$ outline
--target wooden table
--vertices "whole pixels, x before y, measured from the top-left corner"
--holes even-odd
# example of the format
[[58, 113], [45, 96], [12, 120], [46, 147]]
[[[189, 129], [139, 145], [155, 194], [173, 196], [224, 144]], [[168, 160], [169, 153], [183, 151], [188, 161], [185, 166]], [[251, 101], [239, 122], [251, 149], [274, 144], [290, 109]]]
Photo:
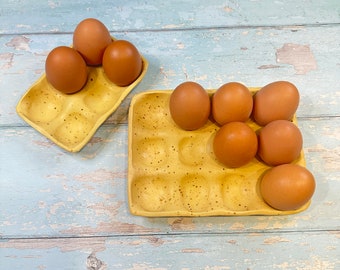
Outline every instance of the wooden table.
[[[338, 0], [318, 1], [220, 1], [91, 1], [5, 1], [0, 4], [0, 197], [0, 269], [259, 269], [340, 269], [340, 181], [340, 5]], [[217, 88], [225, 82], [238, 81], [248, 86], [261, 86], [277, 80], [288, 80], [297, 86], [301, 95], [301, 101], [297, 114], [299, 125], [303, 134], [307, 166], [313, 173], [318, 184], [310, 208], [296, 215], [275, 216], [185, 217], [151, 218], [134, 216], [129, 213], [127, 198], [127, 117], [129, 104], [133, 95], [147, 90], [172, 89], [185, 80], [195, 81], [207, 88]], [[70, 153], [57, 146], [28, 125], [16, 114], [15, 107], [22, 95], [44, 72], [44, 62], [49, 51], [56, 46], [71, 44], [73, 31], [78, 23], [86, 17], [94, 17], [102, 21], [116, 38], [126, 39], [134, 43], [149, 62], [149, 69], [145, 78], [127, 97], [117, 111], [109, 117], [86, 146], [78, 153]]]

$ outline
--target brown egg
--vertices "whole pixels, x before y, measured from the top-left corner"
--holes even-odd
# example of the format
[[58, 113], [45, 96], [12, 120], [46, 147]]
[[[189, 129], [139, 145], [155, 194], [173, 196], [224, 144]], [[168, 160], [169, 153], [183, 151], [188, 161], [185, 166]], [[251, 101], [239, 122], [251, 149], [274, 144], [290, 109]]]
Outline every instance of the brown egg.
[[282, 210], [295, 210], [303, 206], [310, 200], [314, 193], [316, 184], [314, 177], [310, 171], [303, 167], [295, 164], [284, 164], [279, 166], [269, 169], [264, 175], [260, 183], [260, 192], [265, 202], [275, 209]]
[[89, 18], [80, 22], [75, 29], [73, 35], [73, 46], [83, 57], [88, 65], [94, 66], [97, 65], [101, 65], [104, 52], [106, 48], [112, 41], [112, 39], [108, 30], [104, 24], [98, 20], [93, 18]]
[[258, 124], [263, 126], [274, 120], [291, 120], [298, 107], [299, 103], [299, 93], [296, 87], [292, 83], [285, 81], [276, 81], [265, 86], [258, 91], [254, 96], [254, 102], [253, 115], [254, 119]]
[[242, 122], [247, 120], [252, 112], [253, 104], [253, 99], [252, 95], [247, 87], [240, 83], [236, 82], [231, 82], [223, 85], [216, 91], [212, 98], [212, 113], [215, 120], [219, 125], [223, 125], [229, 122], [238, 121]]
[[125, 40], [116, 40], [109, 45], [106, 49], [104, 53], [103, 60], [103, 68], [105, 73], [110, 80], [114, 83], [119, 86], [126, 86], [132, 83], [137, 79], [141, 72], [143, 66], [142, 59], [136, 47], [131, 43]]
[[265, 163], [269, 165], [274, 166], [286, 163], [290, 163], [295, 160], [299, 156], [302, 149], [303, 141], [302, 135], [298, 127], [293, 123], [287, 120], [276, 120], [271, 122], [264, 127], [259, 130], [258, 137], [258, 155]]
[[46, 78], [49, 83], [55, 88], [61, 92], [69, 94], [74, 93], [80, 90], [86, 84], [87, 80], [87, 67], [85, 62], [81, 55], [77, 51], [72, 48], [64, 46], [60, 46], [53, 49], [48, 55], [46, 59], [45, 66]]
[[256, 134], [253, 129], [243, 122], [230, 122], [221, 127], [217, 132], [214, 138], [213, 143], [213, 147], [214, 153], [216, 157], [220, 162], [228, 167], [233, 167], [231, 168], [239, 167], [245, 165], [252, 160], [255, 156], [257, 151], [258, 143]]
[[203, 126], [208, 120], [210, 113], [211, 104], [210, 103], [210, 99], [208, 94], [200, 84], [193, 82], [188, 81], [178, 85], [172, 93], [170, 97], [170, 101], [169, 105], [170, 111], [172, 118], [177, 125], [181, 128], [185, 130], [194, 130], [199, 128]]

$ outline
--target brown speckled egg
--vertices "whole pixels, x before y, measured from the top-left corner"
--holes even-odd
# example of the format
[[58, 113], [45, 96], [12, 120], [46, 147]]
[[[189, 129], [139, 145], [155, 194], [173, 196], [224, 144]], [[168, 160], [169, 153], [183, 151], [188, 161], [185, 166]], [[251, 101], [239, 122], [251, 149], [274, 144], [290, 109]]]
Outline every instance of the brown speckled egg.
[[104, 24], [98, 20], [93, 18], [89, 18], [84, 20], [79, 23], [74, 31], [73, 36], [73, 47], [82, 55], [85, 60], [87, 64], [93, 66], [102, 64], [102, 58], [106, 47], [113, 41], [108, 30]]
[[260, 191], [263, 198], [270, 206], [276, 209], [285, 211], [298, 209], [304, 205], [310, 200], [314, 193], [316, 184], [314, 177], [309, 170], [301, 166], [294, 164], [283, 164], [270, 169], [265, 173], [260, 183]]
[[210, 113], [211, 104], [209, 95], [201, 85], [195, 82], [188, 81], [180, 84], [175, 89], [172, 93], [170, 97], [170, 111], [172, 118], [177, 125], [181, 128], [185, 130], [194, 130], [199, 128], [203, 126], [208, 120]]
[[299, 93], [297, 88], [292, 83], [285, 81], [277, 81], [267, 85], [262, 88], [255, 94], [254, 98], [254, 102], [253, 115], [254, 119], [259, 125], [263, 126], [274, 120], [291, 120], [298, 107], [299, 103]]
[[53, 49], [48, 55], [46, 59], [45, 66], [46, 78], [49, 83], [55, 88], [60, 91], [67, 94], [71, 94], [76, 92], [80, 90], [86, 84], [87, 80], [87, 67], [85, 62], [81, 55], [77, 51], [72, 48], [64, 46], [60, 46]]
[[275, 120], [266, 125], [265, 127], [261, 128], [258, 134], [258, 154], [261, 159], [268, 165], [275, 166], [287, 163], [291, 163], [299, 156], [302, 149], [303, 141], [302, 135], [298, 127], [293, 123], [287, 120]]
[[140, 74], [142, 70], [143, 64], [141, 56], [138, 50], [133, 44], [128, 41], [124, 40], [115, 40], [107, 47], [104, 53], [103, 58], [103, 68], [106, 75], [112, 82], [119, 86], [126, 86], [132, 83], [137, 79]]
[[218, 88], [212, 98], [212, 112], [214, 120], [220, 125], [235, 121], [239, 121], [244, 122], [249, 118], [252, 111], [253, 105], [253, 98], [251, 93], [247, 87], [240, 83], [236, 82], [231, 82], [225, 84]]

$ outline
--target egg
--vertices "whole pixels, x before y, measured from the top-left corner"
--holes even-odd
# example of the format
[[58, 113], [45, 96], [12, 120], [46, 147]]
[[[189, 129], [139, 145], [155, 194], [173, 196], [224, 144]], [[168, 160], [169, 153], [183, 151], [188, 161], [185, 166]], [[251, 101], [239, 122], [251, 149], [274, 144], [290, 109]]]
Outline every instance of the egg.
[[274, 120], [291, 120], [296, 111], [298, 107], [300, 98], [298, 90], [295, 85], [287, 81], [277, 81], [269, 84], [260, 89], [254, 96], [254, 100], [253, 117], [256, 123], [263, 126]]
[[203, 87], [199, 84], [195, 82], [188, 81], [182, 83], [175, 88], [170, 97], [169, 106], [171, 116], [175, 123], [181, 128], [185, 130], [195, 130], [203, 126], [207, 123], [210, 114], [211, 106], [210, 97]]
[[244, 122], [231, 122], [224, 125], [217, 131], [213, 140], [213, 150], [217, 160], [223, 164], [228, 167], [234, 168], [239, 167], [245, 165], [252, 160], [255, 156], [257, 151], [258, 145], [257, 137], [255, 131], [251, 128]]
[[102, 63], [104, 71], [110, 81], [114, 83], [119, 86], [126, 86], [132, 83], [137, 79], [140, 74], [142, 70], [143, 64], [141, 56], [138, 50], [133, 44], [128, 41], [124, 40], [116, 40], [111, 43], [106, 49], [103, 56], [103, 61]]
[[82, 57], [77, 51], [72, 48], [64, 46], [60, 46], [53, 49], [48, 55], [46, 59], [45, 66], [46, 79], [53, 87], [62, 92], [67, 94], [71, 94], [76, 92], [82, 89], [82, 87], [86, 84], [88, 75], [86, 63]]
[[299, 129], [295, 124], [290, 121], [286, 120], [276, 120], [271, 122], [264, 127], [259, 130], [258, 135], [258, 155], [267, 165], [274, 166], [286, 163], [290, 163], [294, 161], [299, 156], [302, 149], [303, 141], [302, 135]]
[[231, 82], [223, 85], [215, 92], [212, 98], [212, 114], [214, 119], [219, 125], [223, 125], [229, 122], [238, 121], [246, 121], [249, 117], [252, 111], [253, 105], [253, 99], [252, 95], [247, 87], [240, 83], [236, 82]]
[[310, 171], [304, 167], [294, 164], [285, 164], [269, 169], [263, 176], [260, 183], [260, 192], [265, 202], [275, 209], [282, 210], [295, 210], [306, 204], [312, 197], [314, 193], [316, 185], [314, 177]]
[[108, 45], [112, 43], [112, 39], [108, 30], [104, 24], [100, 21], [94, 18], [87, 18], [80, 22], [76, 27], [73, 34], [73, 46], [84, 58], [87, 65], [94, 66], [102, 64], [102, 58], [105, 50]]

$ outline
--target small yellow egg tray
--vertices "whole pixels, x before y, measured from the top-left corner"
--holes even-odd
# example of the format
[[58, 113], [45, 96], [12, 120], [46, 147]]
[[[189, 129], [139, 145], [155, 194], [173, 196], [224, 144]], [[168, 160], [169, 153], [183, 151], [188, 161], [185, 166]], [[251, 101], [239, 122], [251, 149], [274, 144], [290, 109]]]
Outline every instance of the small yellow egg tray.
[[106, 76], [101, 66], [95, 67], [88, 67], [88, 79], [86, 85], [79, 92], [72, 94], [64, 94], [54, 88], [47, 80], [45, 73], [31, 86], [19, 101], [16, 108], [18, 115], [34, 128], [49, 139], [62, 148], [71, 152], [77, 152], [81, 150], [91, 138], [102, 123], [114, 112], [124, 99], [143, 78], [145, 76], [148, 66], [147, 60], [142, 55], [143, 64], [143, 68], [139, 77], [131, 84], [125, 87], [120, 87], [111, 82]]
[[[272, 208], [263, 201], [259, 190], [259, 181], [264, 172], [271, 168], [255, 158], [248, 164], [239, 168], [231, 169], [220, 164], [214, 156], [212, 144], [215, 133], [220, 128], [210, 119], [206, 125], [196, 131], [186, 131], [178, 128], [172, 119], [169, 110], [169, 101], [172, 90], [162, 90], [160, 91], [149, 91], [135, 95], [131, 101], [129, 113], [128, 154], [128, 197], [130, 212], [135, 215], [152, 217], [169, 216], [211, 216], [252, 215], [282, 215], [298, 213], [308, 208], [310, 202], [295, 211], [280, 211]], [[304, 154], [302, 150], [300, 157], [294, 163], [305, 166]], [[248, 124], [255, 130], [261, 128], [249, 119]], [[259, 88], [250, 88], [253, 93]], [[297, 124], [296, 117], [292, 121]], [[208, 90], [211, 95], [214, 90]]]

